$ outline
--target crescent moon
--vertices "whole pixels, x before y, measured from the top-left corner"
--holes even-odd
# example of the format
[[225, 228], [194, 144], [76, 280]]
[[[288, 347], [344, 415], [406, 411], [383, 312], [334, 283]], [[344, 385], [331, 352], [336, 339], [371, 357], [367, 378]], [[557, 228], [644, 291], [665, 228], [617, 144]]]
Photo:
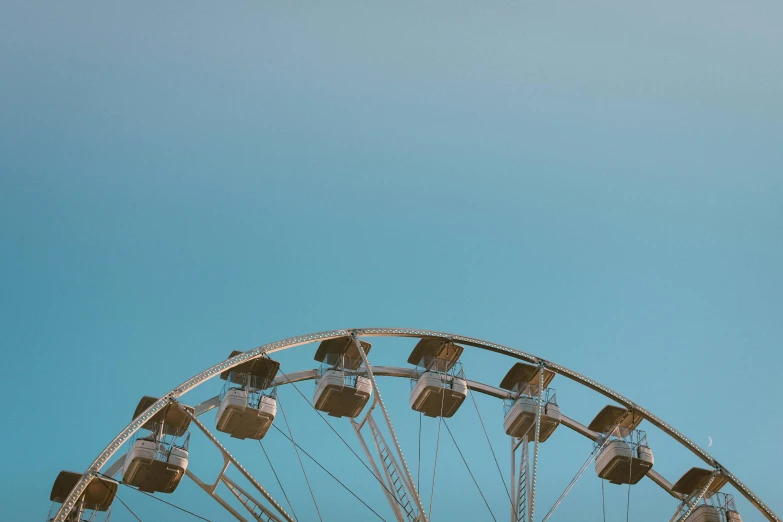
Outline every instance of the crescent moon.
[[709, 436], [708, 435], [709, 442], [707, 446], [707, 448], [709, 448], [713, 445], [713, 441], [711, 437]]

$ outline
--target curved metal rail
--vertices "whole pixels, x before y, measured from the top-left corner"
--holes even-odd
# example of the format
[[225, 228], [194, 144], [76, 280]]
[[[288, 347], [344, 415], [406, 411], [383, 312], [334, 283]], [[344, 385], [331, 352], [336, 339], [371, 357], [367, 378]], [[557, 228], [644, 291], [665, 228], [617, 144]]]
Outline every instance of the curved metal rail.
[[[466, 380], [467, 389], [499, 399], [514, 399], [514, 394], [506, 390], [476, 381]], [[374, 376], [414, 379], [418, 376], [415, 369], [409, 368], [386, 366], [373, 366]], [[278, 387], [290, 384], [317, 379], [318, 370], [312, 369], [287, 374], [276, 378], [273, 382], [274, 386]], [[598, 440], [601, 434], [594, 432], [579, 422], [565, 415], [561, 412], [561, 424], [582, 436], [592, 441]], [[653, 469], [650, 469], [646, 476], [674, 498], [682, 500], [684, 496], [672, 491], [672, 484]], [[217, 395], [195, 406], [195, 415], [199, 416], [219, 407], [219, 396]], [[111, 468], [114, 473], [106, 473], [113, 477], [120, 469], [114, 463]], [[123, 461], [121, 456], [118, 462]], [[363, 368], [359, 368], [360, 373]]]
[[89, 482], [148, 419], [172, 401], [224, 371], [256, 357], [319, 341], [354, 335], [358, 337], [434, 337], [452, 341], [508, 356], [541, 366], [583, 385], [613, 400], [636, 413], [666, 433], [724, 476], [739, 492], [771, 522], [781, 522], [780, 518], [742, 482], [702, 448], [661, 419], [624, 396], [597, 382], [565, 367], [528, 353], [502, 345], [460, 335], [417, 329], [382, 328], [336, 330], [293, 337], [260, 346], [212, 366], [189, 379], [159, 399], [137, 417], [118, 434], [93, 461], [60, 507], [53, 522], [64, 522]]

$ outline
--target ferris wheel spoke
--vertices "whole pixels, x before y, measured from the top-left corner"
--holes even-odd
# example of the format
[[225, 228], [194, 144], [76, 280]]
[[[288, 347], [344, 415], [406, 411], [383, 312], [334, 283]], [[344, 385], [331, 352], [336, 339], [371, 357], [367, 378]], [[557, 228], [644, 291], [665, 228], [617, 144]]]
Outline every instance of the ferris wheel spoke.
[[[510, 483], [511, 491], [514, 492], [516, 498], [516, 457], [515, 453], [516, 447], [516, 442], [515, 437], [510, 437], [511, 448], [510, 469]], [[516, 511], [516, 501], [511, 498], [510, 522], [517, 522]]]
[[493, 520], [497, 522], [496, 518], [474, 475], [471, 470], [457, 442], [446, 421], [444, 420], [443, 422], [451, 439], [455, 446], [468, 472], [477, 488], [479, 493], [487, 508]]
[[428, 518], [431, 517], [434, 498], [437, 468], [439, 453], [439, 449], [441, 429], [443, 422], [443, 418], [441, 414], [439, 418], [437, 435], [436, 442], [435, 457], [434, 461], [432, 481], [428, 514]]
[[220, 479], [214, 485], [208, 484], [201, 480], [191, 469], [187, 469], [184, 474], [189, 478], [234, 517], [241, 522], [247, 522], [247, 519], [245, 518], [226, 501], [219, 495], [215, 492], [215, 488]]
[[[372, 470], [377, 480], [382, 487], [386, 498], [391, 507], [398, 522], [403, 522], [405, 519], [402, 513], [400, 502], [393, 492], [393, 482], [388, 469], [384, 468], [384, 475], [382, 476], [375, 459], [361, 433], [361, 429], [363, 425], [369, 418], [369, 412], [368, 415], [362, 423], [358, 423], [351, 419], [351, 423], [355, 433], [366, 456], [372, 467]], [[379, 454], [381, 453], [380, 447], [373, 436], [373, 441]], [[386, 483], [383, 482], [385, 477]]]
[[[361, 350], [362, 346], [370, 347], [365, 338], [384, 337], [419, 338], [423, 342], [458, 343], [487, 351], [506, 355], [526, 362], [531, 369], [529, 384], [535, 386], [535, 379], [540, 384], [537, 393], [530, 393], [526, 399], [531, 407], [537, 401], [536, 407], [525, 410], [528, 441], [518, 464], [515, 451], [521, 447], [519, 435], [514, 436], [506, 429], [506, 433], [512, 436], [512, 448], [510, 500], [512, 505], [512, 522], [533, 522], [533, 510], [538, 499], [536, 486], [539, 464], [539, 443], [545, 441], [551, 432], [551, 413], [548, 393], [544, 396], [541, 384], [543, 371], [560, 375], [609, 398], [646, 420], [708, 464], [708, 469], [694, 468], [673, 485], [653, 469], [649, 469], [642, 475], [632, 468], [621, 477], [622, 483], [634, 484], [645, 475], [654, 483], [677, 500], [678, 507], [671, 522], [681, 522], [697, 513], [711, 509], [718, 509], [723, 517], [732, 520], [738, 519], [727, 515], [736, 512], [735, 506], [728, 507], [731, 500], [717, 506], [714, 495], [724, 483], [730, 484], [755, 508], [770, 522], [781, 522], [779, 518], [748, 488], [706, 452], [675, 429], [628, 399], [595, 381], [541, 358], [500, 345], [472, 338], [443, 333], [418, 330], [376, 328], [372, 329], [339, 330], [290, 338], [265, 345], [237, 355], [232, 354], [228, 359], [197, 374], [144, 408], [138, 408], [132, 420], [95, 458], [75, 484], [62, 488], [62, 494], [52, 494], [50, 500], [55, 504], [60, 504], [53, 519], [50, 513], [49, 519], [55, 522], [65, 522], [77, 515], [85, 519], [93, 520], [95, 515], [90, 508], [99, 504], [85, 504], [85, 498], [93, 494], [88, 487], [99, 474], [108, 477], [120, 476], [121, 468], [128, 464], [131, 453], [122, 454], [125, 443], [130, 442], [132, 447], [136, 442], [134, 436], [138, 430], [147, 428], [153, 417], [161, 415], [167, 406], [177, 402], [183, 394], [213, 378], [254, 359], [264, 357], [271, 353], [318, 341], [324, 342], [339, 340], [339, 344], [355, 344], [359, 351], [354, 360], [359, 359], [363, 362], [363, 368], [353, 366], [351, 375], [365, 374], [363, 392], [376, 391], [370, 411], [379, 405], [384, 419], [383, 423], [378, 416], [363, 421], [358, 425], [369, 424], [379, 434], [379, 438], [373, 437], [373, 443], [356, 431], [367, 460], [342, 440], [361, 463], [381, 485], [394, 513], [394, 517], [386, 516], [399, 522], [426, 522], [429, 517], [422, 506], [418, 483], [414, 481], [403, 455], [396, 432], [380, 392], [376, 378], [384, 376], [410, 379], [420, 377], [421, 370], [380, 366], [372, 367], [367, 358], [367, 350]], [[186, 412], [193, 422], [223, 454], [224, 468], [214, 484], [206, 484], [196, 477], [192, 468], [184, 473], [209, 494], [237, 520], [291, 522], [292, 518], [280, 509], [280, 514], [270, 510], [271, 516], [258, 514], [262, 506], [250, 497], [251, 493], [264, 503], [267, 509], [280, 506], [273, 499], [264, 495], [265, 491], [233, 457], [229, 458], [228, 453], [219, 441], [195, 418], [218, 407], [221, 401], [218, 395], [205, 401]], [[588, 428], [576, 421], [558, 413], [558, 419], [562, 424], [581, 435], [595, 441], [595, 452], [590, 457], [593, 461], [611, 435], [604, 430], [596, 430], [592, 425]], [[464, 389], [471, 393], [475, 391], [498, 399], [511, 399], [507, 388], [501, 384], [501, 389], [475, 381], [465, 381], [463, 376]], [[318, 370], [305, 370], [293, 372], [274, 379], [273, 385], [291, 384], [295, 389], [298, 382], [314, 379], [318, 380], [321, 375]], [[234, 464], [259, 493], [257, 493], [243, 481], [241, 487], [234, 483], [234, 487], [229, 486], [230, 481], [225, 473], [230, 464]], [[541, 522], [547, 522], [555, 510], [589, 466], [589, 462], [579, 472]], [[214, 490], [222, 483], [244, 504], [244, 508], [238, 506], [231, 496], [221, 492], [225, 498], [218, 496]], [[695, 470], [699, 471], [700, 483], [687, 488], [694, 480], [684, 481], [687, 475]], [[320, 412], [313, 399], [313, 404], [305, 397], [306, 402], [318, 412], [324, 422], [342, 439], [329, 421]], [[399, 500], [400, 494], [396, 487], [402, 487], [410, 502], [408, 511]], [[652, 467], [652, 456], [648, 447], [643, 457], [640, 453], [633, 458], [643, 459], [649, 454], [648, 464]], [[381, 466], [373, 458], [376, 449], [382, 457]], [[250, 505], [258, 506], [250, 510], [252, 517], [242, 511]], [[493, 449], [486, 430], [491, 427], [487, 424], [484, 434]], [[520, 487], [527, 496], [523, 505]], [[450, 417], [459, 405], [450, 410], [446, 417]], [[535, 433], [534, 446], [528, 444]], [[625, 514], [629, 518], [630, 500]], [[606, 460], [615, 456], [607, 452]], [[300, 446], [299, 450], [312, 459]], [[499, 472], [505, 486], [504, 474]], [[385, 423], [386, 427], [382, 430], [378, 427]], [[128, 484], [133, 484], [128, 473]], [[546, 383], [549, 376], [544, 375], [543, 379]], [[535, 430], [529, 429], [535, 421]], [[423, 411], [413, 406], [414, 411]], [[481, 415], [476, 408], [481, 423]], [[525, 480], [517, 480], [521, 475]], [[383, 465], [388, 462], [389, 469]], [[361, 335], [362, 341], [356, 339]], [[355, 432], [358, 426], [354, 423]]]
[[646, 476], [650, 479], [656, 484], [669, 494], [679, 500], [682, 500], [682, 496], [672, 490], [673, 486], [671, 482], [670, 482], [653, 469], [648, 471]]
[[544, 384], [544, 367], [540, 364], [538, 375], [537, 406], [535, 420], [534, 445], [534, 451], [532, 467], [532, 476], [530, 494], [530, 500], [529, 521], [534, 522], [535, 504], [535, 499], [537, 480], [538, 465], [539, 443], [543, 405], [542, 397]]
[[[394, 478], [390, 479], [389, 486], [385, 483], [376, 466], [374, 459], [370, 456], [369, 451], [360, 432], [363, 426], [371, 421], [375, 424], [372, 418], [372, 413], [379, 400], [377, 393], [363, 420], [358, 423], [350, 419], [359, 440], [373, 467], [371, 469], [351, 446], [326, 418], [302, 392], [296, 385], [297, 381], [309, 380], [317, 377], [318, 370], [308, 370], [287, 374], [279, 369], [281, 375], [275, 379], [276, 385], [290, 384], [326, 425], [340, 440], [364, 467], [369, 471], [382, 487], [387, 498], [392, 505], [396, 515], [398, 509], [402, 508], [408, 515], [411, 507], [406, 505], [405, 498], [398, 499], [396, 489], [394, 485]], [[299, 446], [300, 450], [335, 479], [341, 482], [311, 456]], [[382, 437], [376, 426], [372, 436], [377, 448], [376, 435]], [[401, 473], [397, 472], [393, 477], [399, 477]], [[343, 485], [349, 492], [354, 493]], [[383, 461], [384, 454], [380, 456]], [[368, 506], [370, 510], [375, 511]], [[388, 469], [384, 470], [388, 473]], [[277, 427], [273, 426], [279, 431]]]
[[283, 508], [247, 470], [234, 456], [229, 453], [216, 437], [215, 435], [211, 433], [195, 414], [188, 409], [183, 407], [178, 401], [174, 401], [181, 409], [218, 449], [226, 460], [230, 461], [238, 470], [254, 487], [275, 509], [287, 522], [296, 522]]
[[288, 505], [292, 512], [293, 517], [298, 520], [298, 518], [291, 502], [270, 458], [260, 439], [259, 441], [259, 445], [281, 490]]
[[[466, 382], [468, 389], [468, 393], [470, 396], [476, 412], [486, 440], [498, 472], [498, 475], [503, 485], [508, 497], [512, 511], [514, 508], [514, 502], [511, 497], [511, 493], [505, 480], [489, 436], [476, 400], [473, 393], [472, 382], [468, 380], [466, 374]], [[513, 482], [514, 471], [512, 468], [511, 478]]]
[[405, 474], [403, 480], [409, 488], [410, 493], [413, 498], [419, 513], [418, 518], [421, 522], [427, 522], [428, 518], [426, 514], [418, 492], [415, 486], [414, 481], [405, 459], [390, 417], [386, 408], [371, 366], [367, 356], [357, 336], [353, 333], [353, 339], [364, 365], [365, 369], [370, 380], [379, 406], [381, 410], [398, 456]]
[[280, 397], [278, 397], [278, 402], [288, 433], [288, 437], [292, 444], [301, 468], [302, 472], [313, 502], [318, 517], [321, 522], [323, 521], [321, 513], [313, 490], [299, 452], [299, 447], [296, 443], [290, 426], [287, 419], [287, 416]]
[[546, 522], [552, 515], [557, 508], [563, 501], [579, 480], [587, 469], [609, 443], [613, 434], [618, 431], [620, 424], [631, 411], [627, 411], [620, 419], [618, 425], [613, 428], [612, 431], [606, 434], [605, 438], [599, 446], [595, 447], [588, 458], [550, 509], [541, 522]]
[[385, 520], [380, 514], [362, 499], [343, 482], [331, 472], [302, 447], [292, 439], [282, 430], [276, 426], [273, 425], [276, 431], [282, 435], [294, 445], [306, 456], [311, 460], [325, 472], [343, 488], [347, 491], [379, 518]]
[[197, 417], [213, 409], [217, 408], [220, 404], [221, 400], [219, 395], [217, 395], [199, 404], [194, 407], [194, 412]]
[[[236, 498], [250, 513], [254, 518], [260, 522], [278, 522], [281, 520], [276, 516], [261, 503], [229, 477], [223, 475], [220, 480]], [[261, 513], [256, 513], [256, 509], [260, 509]]]
[[678, 522], [686, 520], [695, 507], [705, 495], [714, 481], [718, 474], [717, 470], [712, 473], [712, 474], [706, 484], [695, 494], [689, 499], [688, 498], [684, 499], [671, 519], [670, 522]]
[[126, 457], [127, 453], [115, 461], [106, 471], [105, 475], [112, 478], [118, 474], [122, 469], [125, 462]]
[[[511, 522], [528, 522], [530, 515], [528, 499], [528, 494], [530, 487], [529, 434], [525, 434], [521, 439], [514, 436], [510, 437], [511, 443], [511, 451], [510, 455], [511, 467], [511, 489], [514, 495], [511, 507]], [[516, 465], [516, 452], [520, 447], [519, 468], [518, 473], [515, 469]]]

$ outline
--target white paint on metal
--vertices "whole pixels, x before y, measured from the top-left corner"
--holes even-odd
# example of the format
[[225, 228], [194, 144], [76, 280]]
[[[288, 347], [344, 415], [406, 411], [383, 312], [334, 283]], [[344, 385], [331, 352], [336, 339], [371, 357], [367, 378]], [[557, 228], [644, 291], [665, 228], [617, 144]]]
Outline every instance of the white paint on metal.
[[108, 462], [145, 422], [173, 399], [177, 398], [224, 371], [256, 357], [315, 342], [351, 335], [366, 337], [436, 337], [505, 355], [534, 364], [543, 364], [546, 368], [598, 392], [640, 415], [684, 446], [713, 468], [719, 470], [735, 488], [771, 522], [782, 522], [779, 517], [741, 481], [704, 450], [676, 429], [644, 408], [600, 383], [562, 366], [531, 354], [498, 344], [460, 335], [416, 329], [384, 328], [367, 328], [329, 331], [288, 338], [258, 347], [223, 361], [190, 378], [154, 403], [121, 431], [102, 451], [93, 461], [59, 509], [53, 522], [65, 522], [66, 517], [74, 508], [79, 498], [94, 475], [100, 472]]

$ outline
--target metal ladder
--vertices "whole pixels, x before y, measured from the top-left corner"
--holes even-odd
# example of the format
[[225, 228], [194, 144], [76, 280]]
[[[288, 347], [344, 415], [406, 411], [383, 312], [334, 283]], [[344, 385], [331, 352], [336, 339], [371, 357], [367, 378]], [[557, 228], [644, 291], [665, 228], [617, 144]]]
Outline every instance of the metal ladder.
[[275, 522], [275, 519], [270, 516], [250, 497], [240, 488], [228, 481], [222, 481], [225, 485], [234, 496], [239, 500], [258, 522]]
[[392, 489], [408, 519], [415, 522], [418, 518], [416, 517], [412, 503], [409, 499], [404, 485], [397, 472], [396, 466], [390, 453], [385, 441], [379, 432], [375, 422], [369, 422], [372, 435], [380, 451], [380, 455], [383, 465], [392, 484]]
[[529, 517], [527, 501], [527, 483], [528, 461], [528, 448], [526, 443], [522, 443], [523, 445], [521, 452], [520, 464], [518, 480], [519, 490], [519, 495], [517, 501], [517, 511], [516, 522], [527, 522]]

